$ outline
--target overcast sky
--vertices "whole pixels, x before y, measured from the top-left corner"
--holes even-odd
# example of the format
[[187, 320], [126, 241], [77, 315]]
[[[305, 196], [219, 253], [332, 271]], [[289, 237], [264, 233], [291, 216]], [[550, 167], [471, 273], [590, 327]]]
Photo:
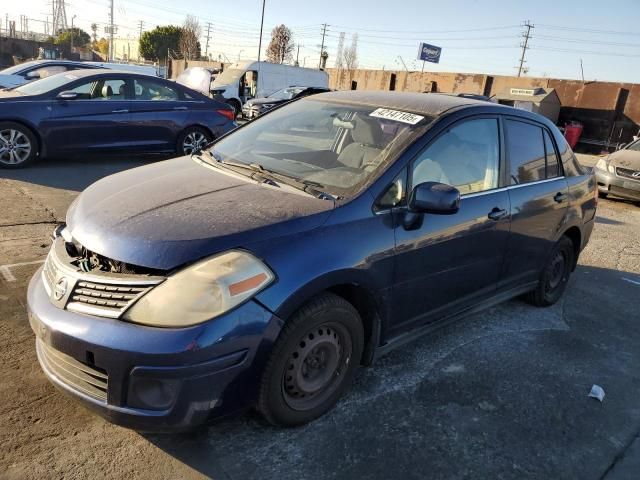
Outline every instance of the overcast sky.
[[[330, 56], [328, 66], [333, 66], [340, 32], [345, 32], [345, 43], [349, 44], [354, 33], [359, 34], [358, 47], [360, 67], [402, 70], [404, 62], [409, 70], [420, 70], [423, 63], [416, 60], [419, 41], [443, 47], [440, 65], [426, 64], [425, 71], [450, 71], [507, 74], [515, 74], [520, 55], [524, 20], [530, 20], [534, 26], [526, 58], [529, 75], [580, 79], [580, 58], [583, 62], [585, 79], [640, 82], [640, 31], [637, 27], [640, 14], [640, 0], [540, 0], [536, 1], [496, 0], [449, 0], [438, 2], [426, 0], [324, 0], [318, 1], [266, 0], [263, 53], [274, 25], [284, 23], [294, 31], [294, 41], [300, 45], [300, 65], [317, 66], [320, 50], [322, 23], [329, 24], [325, 41]], [[203, 29], [202, 48], [204, 53], [207, 22], [211, 23], [210, 52], [232, 61], [257, 58], [262, 0], [115, 0], [115, 24], [119, 26], [118, 36], [138, 36], [139, 20], [146, 31], [158, 25], [181, 24], [188, 13], [199, 18]], [[28, 16], [30, 30], [43, 32], [46, 18], [51, 16], [51, 4], [46, 0], [3, 0], [0, 5], [0, 15], [9, 14], [19, 27], [21, 14]], [[109, 0], [70, 0], [67, 4], [68, 23], [75, 14], [75, 24], [89, 32], [91, 22], [99, 23], [101, 33], [108, 20]]]

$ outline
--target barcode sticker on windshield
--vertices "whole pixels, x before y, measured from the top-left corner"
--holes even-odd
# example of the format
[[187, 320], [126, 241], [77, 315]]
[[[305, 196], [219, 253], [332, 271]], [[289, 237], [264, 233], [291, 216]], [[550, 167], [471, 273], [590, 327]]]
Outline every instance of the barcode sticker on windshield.
[[411, 113], [388, 109], [383, 108], [379, 108], [369, 114], [369, 116], [386, 119], [397, 121], [409, 124], [414, 125], [424, 119], [424, 116], [416, 115]]

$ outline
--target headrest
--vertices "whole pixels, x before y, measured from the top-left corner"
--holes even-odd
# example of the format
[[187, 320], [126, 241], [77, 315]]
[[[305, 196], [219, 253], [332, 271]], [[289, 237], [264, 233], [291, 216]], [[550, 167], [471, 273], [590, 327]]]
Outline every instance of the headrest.
[[361, 116], [357, 116], [353, 121], [355, 127], [351, 131], [352, 139], [356, 142], [364, 145], [377, 147], [383, 144], [383, 131], [379, 123], [375, 120]]
[[113, 96], [113, 92], [112, 87], [108, 85], [104, 85], [102, 89], [102, 97], [111, 97]]

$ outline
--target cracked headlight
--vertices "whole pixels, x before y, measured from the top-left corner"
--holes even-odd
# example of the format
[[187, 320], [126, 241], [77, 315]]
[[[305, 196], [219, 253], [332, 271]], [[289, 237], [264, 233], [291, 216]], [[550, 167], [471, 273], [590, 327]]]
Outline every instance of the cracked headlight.
[[272, 282], [275, 277], [269, 268], [248, 252], [233, 250], [206, 259], [175, 273], [145, 295], [129, 309], [125, 313], [123, 318], [135, 323], [159, 327], [185, 327], [204, 322], [225, 313], [252, 297]]

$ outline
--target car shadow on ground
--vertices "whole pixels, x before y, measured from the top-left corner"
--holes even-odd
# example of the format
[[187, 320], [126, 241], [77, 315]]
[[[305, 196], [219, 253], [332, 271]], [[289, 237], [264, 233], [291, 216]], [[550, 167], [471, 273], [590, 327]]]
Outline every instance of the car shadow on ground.
[[43, 159], [38, 161], [31, 166], [19, 169], [0, 169], [0, 178], [16, 180], [59, 189], [81, 191], [96, 181], [109, 175], [176, 156], [147, 155], [126, 157], [122, 155], [116, 156], [106, 156], [102, 155], [78, 159]]
[[[360, 369], [353, 388], [334, 410], [309, 425], [292, 429], [279, 429], [269, 426], [254, 413], [220, 421], [190, 434], [143, 436], [156, 446], [206, 477], [251, 479], [322, 478], [600, 478], [633, 439], [640, 428], [637, 405], [640, 388], [637, 366], [640, 362], [640, 327], [633, 302], [620, 302], [624, 298], [638, 298], [640, 287], [622, 277], [640, 281], [639, 273], [583, 266], [577, 267], [564, 298], [551, 308], [536, 308], [516, 299], [465, 318], [379, 359], [373, 367]], [[603, 403], [587, 397], [592, 384], [602, 385], [607, 395]]]

